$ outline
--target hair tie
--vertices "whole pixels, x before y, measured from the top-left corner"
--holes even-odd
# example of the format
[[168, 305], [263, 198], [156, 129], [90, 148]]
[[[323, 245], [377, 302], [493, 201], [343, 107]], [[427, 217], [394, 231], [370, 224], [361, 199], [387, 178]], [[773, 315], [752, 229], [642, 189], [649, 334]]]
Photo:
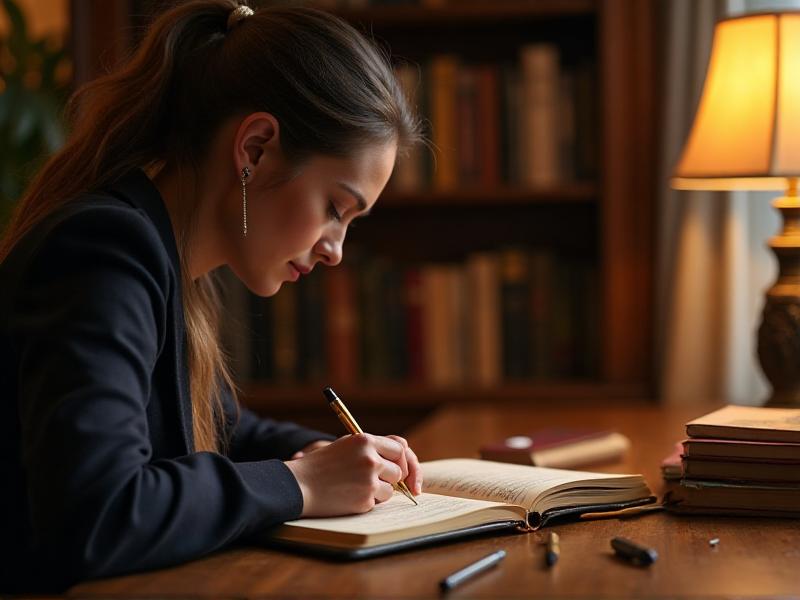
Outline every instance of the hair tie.
[[238, 23], [245, 18], [250, 16], [254, 14], [254, 12], [250, 7], [243, 5], [239, 5], [234, 9], [230, 12], [227, 22], [227, 30], [229, 31]]

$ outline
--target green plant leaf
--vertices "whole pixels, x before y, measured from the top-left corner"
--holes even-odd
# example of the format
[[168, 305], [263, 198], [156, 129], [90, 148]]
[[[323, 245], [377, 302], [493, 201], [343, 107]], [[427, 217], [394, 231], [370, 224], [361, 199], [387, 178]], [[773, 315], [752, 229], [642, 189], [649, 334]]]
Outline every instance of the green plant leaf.
[[[0, 229], [2, 229], [16, 202], [35, 173], [50, 154], [58, 150], [64, 144], [65, 130], [61, 118], [68, 87], [56, 81], [56, 73], [61, 63], [69, 60], [66, 50], [48, 39], [30, 40], [24, 14], [14, 0], [0, 0], [11, 24], [10, 34], [4, 39], [0, 39], [0, 49], [8, 52], [13, 63], [9, 73], [3, 73], [5, 87], [0, 96]], [[39, 75], [35, 89], [28, 89], [33, 71]]]

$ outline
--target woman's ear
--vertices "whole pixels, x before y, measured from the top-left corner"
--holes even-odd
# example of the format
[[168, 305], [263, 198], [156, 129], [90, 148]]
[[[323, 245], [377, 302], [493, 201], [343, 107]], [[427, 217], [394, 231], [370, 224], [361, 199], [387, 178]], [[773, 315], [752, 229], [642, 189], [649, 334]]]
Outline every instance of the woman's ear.
[[260, 176], [264, 179], [266, 173], [273, 173], [279, 165], [281, 155], [279, 137], [279, 125], [277, 120], [272, 114], [264, 112], [250, 113], [243, 119], [236, 131], [233, 142], [234, 165], [237, 170], [237, 177], [241, 176], [241, 169], [246, 166], [250, 169], [249, 180], [254, 180]]

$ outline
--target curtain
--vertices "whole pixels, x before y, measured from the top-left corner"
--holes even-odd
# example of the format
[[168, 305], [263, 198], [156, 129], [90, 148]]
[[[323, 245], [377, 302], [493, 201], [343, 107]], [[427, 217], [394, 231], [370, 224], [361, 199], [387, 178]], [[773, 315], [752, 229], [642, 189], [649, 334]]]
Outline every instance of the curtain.
[[669, 189], [669, 178], [689, 132], [702, 89], [715, 23], [720, 18], [758, 11], [800, 8], [800, 0], [664, 0], [661, 5], [666, 27], [663, 51], [663, 103], [657, 207], [656, 324], [656, 369], [660, 399], [665, 403], [681, 404], [698, 403], [710, 399], [738, 404], [762, 405], [771, 390], [757, 362], [756, 341], [765, 295], [777, 276], [777, 263], [766, 241], [780, 229], [780, 215], [769, 205], [774, 193], [679, 191]]

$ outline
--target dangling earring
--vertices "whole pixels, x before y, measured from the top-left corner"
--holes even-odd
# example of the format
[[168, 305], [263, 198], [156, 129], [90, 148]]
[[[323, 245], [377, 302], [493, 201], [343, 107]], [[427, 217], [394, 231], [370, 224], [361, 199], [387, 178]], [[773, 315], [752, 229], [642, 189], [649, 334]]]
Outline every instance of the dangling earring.
[[246, 180], [250, 173], [250, 169], [246, 166], [242, 168], [242, 174], [241, 178], [242, 190], [243, 212], [243, 237], [247, 237], [247, 209], [246, 186]]

